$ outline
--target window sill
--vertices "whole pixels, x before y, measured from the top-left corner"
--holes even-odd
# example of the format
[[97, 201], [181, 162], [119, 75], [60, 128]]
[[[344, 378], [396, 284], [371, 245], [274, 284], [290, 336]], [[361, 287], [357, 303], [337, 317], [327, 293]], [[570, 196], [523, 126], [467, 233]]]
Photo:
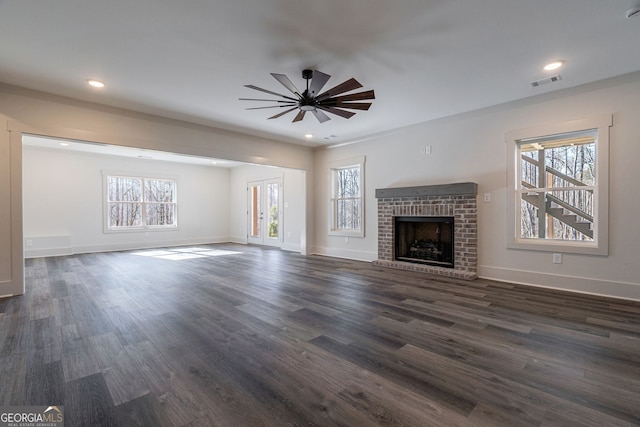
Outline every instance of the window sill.
[[608, 256], [608, 247], [592, 242], [588, 243], [582, 242], [553, 241], [551, 240], [537, 241], [532, 239], [532, 241], [523, 241], [525, 240], [508, 242], [507, 248], [512, 249], [529, 250], [551, 252], [555, 252], [579, 254], [604, 256]]
[[348, 237], [358, 237], [362, 238], [365, 237], [364, 232], [365, 231], [356, 231], [330, 230], [328, 234], [331, 236]]
[[102, 231], [106, 234], [131, 233], [150, 232], [173, 231], [179, 231], [179, 226], [171, 226], [169, 227], [136, 227], [113, 229], [105, 229]]

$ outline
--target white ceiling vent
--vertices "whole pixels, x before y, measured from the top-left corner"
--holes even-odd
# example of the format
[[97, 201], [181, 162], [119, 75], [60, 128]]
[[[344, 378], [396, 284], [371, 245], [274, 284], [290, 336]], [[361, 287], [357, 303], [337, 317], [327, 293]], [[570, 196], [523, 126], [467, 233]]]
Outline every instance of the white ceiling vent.
[[562, 80], [562, 76], [558, 74], [536, 81], [530, 83], [531, 87], [537, 87], [546, 84], [556, 82]]

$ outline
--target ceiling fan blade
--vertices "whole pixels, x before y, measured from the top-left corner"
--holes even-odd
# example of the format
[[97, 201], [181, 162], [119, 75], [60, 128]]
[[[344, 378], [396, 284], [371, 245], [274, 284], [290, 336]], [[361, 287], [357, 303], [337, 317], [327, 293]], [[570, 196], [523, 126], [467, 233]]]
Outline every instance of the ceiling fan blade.
[[245, 87], [267, 93], [285, 98], [297, 102], [298, 100], [294, 98], [287, 96], [268, 90], [252, 85], [245, 85]]
[[352, 78], [332, 88], [317, 96], [316, 100], [320, 101], [330, 97], [362, 87], [362, 85], [354, 78]]
[[306, 111], [302, 110], [300, 110], [300, 111], [295, 117], [292, 122], [297, 122], [303, 120], [303, 119], [305, 115]]
[[317, 107], [328, 112], [348, 119], [349, 118], [356, 114], [353, 112], [342, 110], [335, 107], [325, 106], [320, 105]]
[[340, 103], [340, 102], [335, 105], [335, 107], [351, 109], [366, 110], [368, 110], [372, 104], [370, 103]]
[[239, 100], [246, 101], [264, 101], [282, 103], [294, 104], [296, 103], [295, 101], [285, 100], [264, 99], [245, 98], [239, 98]]
[[338, 101], [351, 101], [362, 100], [375, 99], [375, 94], [373, 90], [361, 92], [356, 93], [339, 96], [334, 97], [330, 99]]
[[315, 95], [320, 93], [320, 92], [331, 76], [327, 74], [321, 72], [317, 70], [313, 70], [312, 78], [311, 83], [308, 90], [309, 97], [313, 98]]
[[328, 116], [322, 111], [315, 109], [317, 110], [311, 110], [311, 111], [319, 122], [322, 123], [326, 122], [326, 121], [330, 120], [330, 117]]
[[277, 114], [273, 116], [268, 118], [269, 119], [273, 119], [278, 118], [298, 108], [297, 106], [292, 108]]
[[292, 105], [290, 104], [286, 105], [276, 105], [272, 106], [256, 107], [245, 108], [245, 110], [256, 110], [261, 109], [278, 108], [289, 107]]
[[294, 94], [300, 98], [302, 97], [298, 90], [295, 86], [286, 75], [282, 74], [273, 73], [269, 73], [285, 87]]

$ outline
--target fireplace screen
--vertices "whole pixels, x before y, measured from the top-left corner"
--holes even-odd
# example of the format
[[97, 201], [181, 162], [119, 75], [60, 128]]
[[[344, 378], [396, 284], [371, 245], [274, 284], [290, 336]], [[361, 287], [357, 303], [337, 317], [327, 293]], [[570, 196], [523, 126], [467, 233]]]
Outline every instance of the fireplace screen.
[[401, 261], [419, 263], [449, 268], [454, 268], [454, 217], [411, 217], [395, 217], [395, 230], [394, 234], [395, 246], [395, 259]]

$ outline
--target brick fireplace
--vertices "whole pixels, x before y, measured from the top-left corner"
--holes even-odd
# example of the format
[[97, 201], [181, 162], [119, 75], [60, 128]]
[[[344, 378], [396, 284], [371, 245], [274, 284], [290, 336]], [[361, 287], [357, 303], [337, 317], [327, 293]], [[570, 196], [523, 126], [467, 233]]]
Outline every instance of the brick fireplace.
[[[380, 189], [376, 189], [376, 197], [378, 201], [378, 259], [374, 261], [375, 265], [414, 271], [421, 271], [434, 274], [470, 280], [477, 278], [477, 183], [456, 183], [454, 184]], [[444, 267], [420, 262], [397, 255], [396, 228], [396, 218], [408, 219], [451, 218], [453, 222], [453, 260], [450, 266]]]

